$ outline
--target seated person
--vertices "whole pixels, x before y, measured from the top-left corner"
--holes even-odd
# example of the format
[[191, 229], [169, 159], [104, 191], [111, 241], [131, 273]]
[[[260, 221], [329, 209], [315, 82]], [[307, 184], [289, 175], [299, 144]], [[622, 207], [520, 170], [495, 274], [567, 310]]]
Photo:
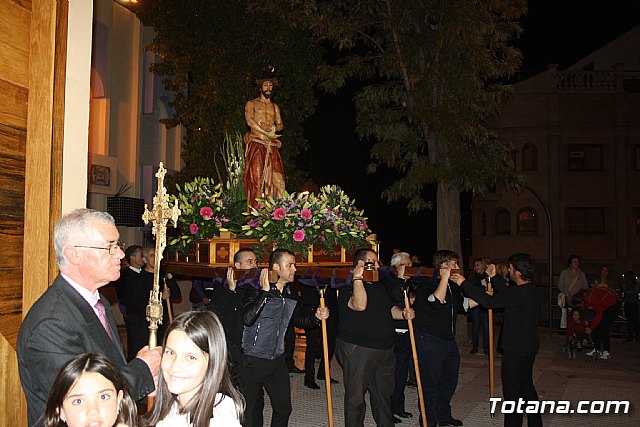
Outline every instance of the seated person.
[[582, 317], [582, 312], [576, 309], [572, 311], [572, 319], [568, 322], [566, 331], [567, 341], [566, 345], [569, 352], [569, 357], [574, 357], [576, 351], [582, 350], [582, 345], [585, 340], [589, 342], [592, 340], [590, 335], [591, 331], [586, 321]]

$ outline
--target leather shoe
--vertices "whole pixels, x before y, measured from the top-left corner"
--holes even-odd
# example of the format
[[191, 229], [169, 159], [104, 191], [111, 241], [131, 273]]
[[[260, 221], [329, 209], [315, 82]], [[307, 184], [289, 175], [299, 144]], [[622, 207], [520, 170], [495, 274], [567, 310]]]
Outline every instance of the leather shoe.
[[[330, 380], [330, 384], [337, 384], [340, 382], [332, 378]], [[322, 381], [326, 380], [325, 379], [324, 377], [317, 377], [317, 380]]]
[[452, 418], [452, 419], [449, 420], [445, 422], [441, 422], [436, 425], [438, 426], [454, 426], [458, 427], [463, 426], [463, 422], [460, 420]]
[[393, 420], [392, 418], [394, 424], [397, 424], [402, 422], [402, 420], [401, 419], [396, 417], [397, 416], [393, 416]]
[[294, 366], [289, 368], [289, 373], [293, 373], [300, 374], [305, 373], [305, 371], [298, 368]]
[[413, 416], [413, 414], [409, 412], [405, 411], [404, 411], [400, 413], [396, 413], [393, 415], [403, 418], [412, 418]]
[[304, 385], [309, 388], [312, 389], [320, 389], [320, 387], [315, 381], [311, 380], [305, 380]]

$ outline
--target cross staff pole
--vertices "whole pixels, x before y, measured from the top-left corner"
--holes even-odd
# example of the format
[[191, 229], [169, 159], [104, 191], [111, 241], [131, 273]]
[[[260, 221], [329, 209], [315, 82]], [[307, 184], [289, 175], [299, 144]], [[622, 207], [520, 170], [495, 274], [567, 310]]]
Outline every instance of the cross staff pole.
[[[490, 398], [494, 398], [494, 339], [493, 316], [493, 309], [489, 308], [488, 310], [489, 350], [489, 358], [490, 392]], [[490, 293], [493, 291], [491, 281], [489, 276], [487, 276], [487, 289]], [[495, 417], [495, 413], [491, 412], [491, 418]]]
[[[146, 308], [146, 316], [149, 323], [149, 349], [157, 348], [157, 334], [158, 324], [162, 322], [162, 308], [159, 283], [160, 265], [166, 245], [166, 229], [169, 219], [175, 225], [181, 212], [177, 205], [177, 200], [173, 207], [169, 209], [168, 196], [164, 184], [164, 178], [166, 171], [161, 161], [156, 175], [158, 182], [158, 187], [157, 192], [153, 199], [153, 207], [150, 212], [146, 204], [142, 219], [146, 225], [150, 220], [152, 224], [152, 233], [155, 237], [155, 260], [154, 269], [153, 288], [150, 293], [149, 302]], [[154, 398], [148, 398], [147, 405], [148, 410], [152, 408]]]
[[[418, 394], [420, 409], [424, 427], [428, 427], [428, 424], [426, 414], [426, 409], [424, 401], [422, 385], [420, 374], [420, 371], [416, 346], [415, 341], [415, 336], [412, 321], [412, 319], [407, 319], [414, 364]], [[410, 305], [408, 296], [407, 287], [403, 287], [405, 309], [409, 309]]]
[[[330, 362], [328, 354], [328, 347], [327, 330], [326, 319], [321, 319], [324, 364], [325, 378], [325, 385], [327, 397], [327, 404], [329, 427], [334, 427], [332, 412], [332, 404], [330, 368]], [[320, 296], [320, 307], [324, 309], [326, 307], [325, 300], [325, 294], [326, 288], [320, 287], [318, 289]]]

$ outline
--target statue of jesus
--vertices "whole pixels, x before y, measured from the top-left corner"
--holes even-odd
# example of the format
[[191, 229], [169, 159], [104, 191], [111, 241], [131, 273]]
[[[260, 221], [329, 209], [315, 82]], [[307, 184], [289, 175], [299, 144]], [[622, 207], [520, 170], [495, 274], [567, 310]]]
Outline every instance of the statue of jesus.
[[278, 132], [282, 131], [283, 125], [278, 105], [270, 100], [276, 83], [275, 78], [266, 78], [258, 80], [260, 96], [245, 103], [245, 118], [250, 130], [244, 135], [245, 149], [245, 166], [243, 182], [247, 196], [247, 204], [256, 207], [256, 197], [277, 196], [285, 193], [285, 183], [283, 163], [279, 151], [281, 144]]

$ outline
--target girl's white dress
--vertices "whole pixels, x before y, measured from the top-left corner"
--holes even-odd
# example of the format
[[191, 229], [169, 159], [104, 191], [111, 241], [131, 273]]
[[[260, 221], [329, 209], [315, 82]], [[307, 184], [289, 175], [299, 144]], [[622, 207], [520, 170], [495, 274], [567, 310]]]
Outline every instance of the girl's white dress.
[[[214, 408], [212, 417], [209, 424], [211, 427], [218, 426], [241, 427], [238, 414], [233, 399], [218, 392], [214, 401], [219, 402]], [[187, 414], [180, 414], [178, 408], [178, 403], [176, 402], [167, 416], [156, 425], [156, 427], [189, 427], [192, 425]]]

